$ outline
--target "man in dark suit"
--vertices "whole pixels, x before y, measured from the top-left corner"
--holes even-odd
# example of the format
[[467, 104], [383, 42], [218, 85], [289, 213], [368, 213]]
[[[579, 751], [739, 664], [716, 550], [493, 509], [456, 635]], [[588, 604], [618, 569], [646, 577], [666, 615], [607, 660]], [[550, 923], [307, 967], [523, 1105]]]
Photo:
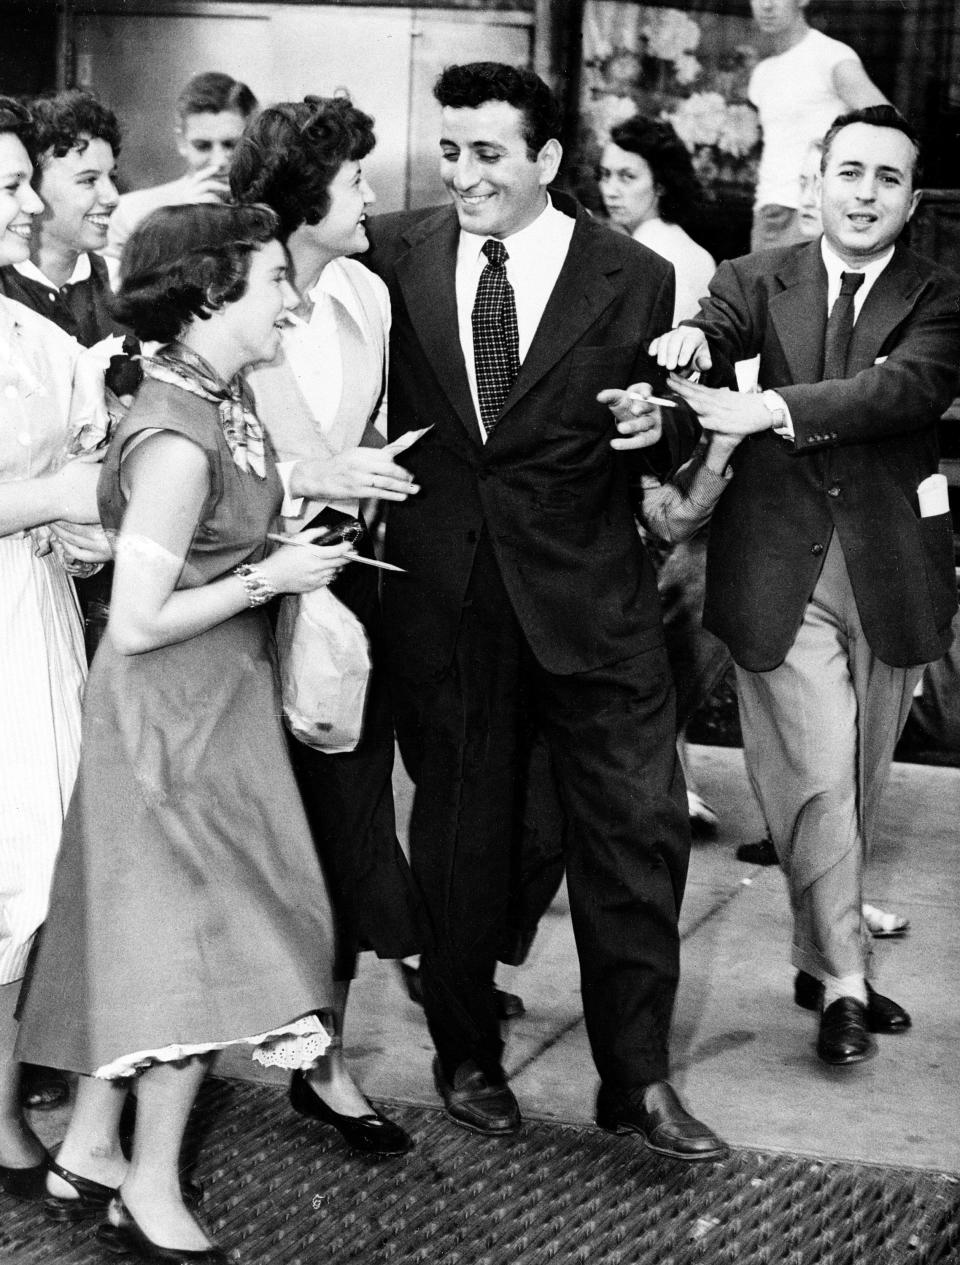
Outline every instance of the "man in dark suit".
[[444, 70], [435, 89], [442, 113], [441, 170], [454, 206], [374, 221], [370, 262], [390, 286], [393, 312], [389, 390], [390, 433], [432, 428], [404, 457], [422, 491], [389, 517], [386, 556], [408, 574], [388, 577], [383, 594], [400, 750], [417, 786], [410, 830], [412, 863], [430, 907], [436, 944], [421, 960], [426, 1014], [437, 1052], [434, 1077], [451, 1117], [480, 1133], [510, 1133], [521, 1121], [516, 1101], [506, 1085], [492, 979], [517, 888], [515, 842], [530, 741], [539, 730], [549, 745], [571, 827], [566, 860], [588, 1035], [602, 1080], [597, 1119], [610, 1130], [639, 1132], [653, 1149], [684, 1159], [717, 1159], [726, 1147], [685, 1111], [668, 1082], [668, 1038], [679, 967], [677, 921], [690, 851], [684, 791], [674, 746], [673, 692], [663, 642], [655, 580], [634, 525], [631, 489], [650, 462], [669, 468], [692, 444], [696, 422], [682, 405], [669, 425], [645, 398], [655, 366], [644, 349], [673, 312], [673, 271], [663, 260], [591, 219], [573, 200], [547, 193], [561, 160], [556, 103], [538, 76], [494, 62]]
[[937, 421], [956, 392], [960, 342], [960, 278], [913, 254], [897, 241], [917, 204], [917, 140], [893, 106], [875, 106], [839, 117], [826, 136], [821, 171], [822, 240], [755, 254], [722, 265], [698, 316], [653, 345], [662, 366], [705, 370], [759, 354], [761, 394], [743, 395], [671, 377], [672, 386], [698, 411], [703, 427], [749, 434], [733, 458], [734, 475], [712, 519], [704, 624], [728, 643], [736, 663], [747, 767], [788, 881], [793, 911], [797, 1003], [821, 1011], [817, 1048], [821, 1060], [838, 1066], [859, 1062], [875, 1053], [874, 1033], [904, 1032], [911, 1024], [906, 1010], [875, 992], [868, 983], [869, 937], [861, 914], [863, 866], [896, 742], [923, 664], [939, 658], [949, 645], [956, 602], [951, 521], [938, 467]]

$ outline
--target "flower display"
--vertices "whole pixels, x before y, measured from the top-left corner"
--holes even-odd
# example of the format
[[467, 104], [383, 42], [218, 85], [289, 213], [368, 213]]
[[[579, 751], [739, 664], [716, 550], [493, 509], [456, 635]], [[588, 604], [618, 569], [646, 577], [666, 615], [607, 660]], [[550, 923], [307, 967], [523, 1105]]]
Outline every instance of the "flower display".
[[664, 61], [676, 63], [699, 46], [701, 35], [700, 28], [694, 20], [681, 11], [673, 9], [654, 8], [647, 10], [641, 32], [647, 46], [647, 51], [650, 56]]
[[[584, 19], [584, 72], [581, 89], [585, 156], [601, 147], [611, 128], [636, 113], [670, 122], [691, 155], [696, 170], [706, 187], [734, 187], [749, 195], [754, 182], [761, 141], [756, 113], [745, 95], [750, 74], [757, 59], [749, 18], [706, 12], [689, 13], [666, 5], [629, 5], [618, 0], [586, 0]], [[584, 157], [584, 170], [591, 169], [588, 157]]]

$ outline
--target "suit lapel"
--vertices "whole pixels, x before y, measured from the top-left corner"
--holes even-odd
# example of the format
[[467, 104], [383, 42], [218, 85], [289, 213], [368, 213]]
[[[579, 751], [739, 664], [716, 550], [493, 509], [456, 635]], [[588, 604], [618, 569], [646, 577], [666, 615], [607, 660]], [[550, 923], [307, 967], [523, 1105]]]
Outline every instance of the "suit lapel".
[[577, 205], [575, 227], [566, 258], [518, 376], [504, 404], [504, 410], [491, 439], [497, 435], [502, 427], [509, 424], [511, 411], [537, 383], [555, 366], [617, 296], [617, 290], [608, 278], [611, 273], [620, 271], [620, 260], [605, 249], [609, 230], [598, 225]]
[[873, 365], [889, 335], [905, 318], [913, 308], [923, 283], [902, 249], [898, 248], [890, 262], [877, 279], [866, 298], [853, 330], [848, 359], [847, 375], [851, 376]]
[[412, 325], [443, 390], [472, 440], [480, 445], [479, 425], [472, 399], [460, 341], [456, 294], [456, 266], [459, 226], [455, 210], [451, 207], [421, 222], [406, 235], [411, 248], [396, 261], [397, 282], [403, 294]]
[[[397, 260], [396, 275], [414, 328], [448, 398], [473, 441], [480, 443], [478, 424], [460, 344], [455, 275], [460, 226], [452, 207], [422, 222], [408, 232], [409, 251]], [[576, 221], [567, 257], [490, 442], [510, 421], [510, 414], [526, 395], [562, 358], [618, 294], [609, 274], [620, 271], [620, 259], [606, 248], [608, 230], [596, 224], [582, 208], [567, 200], [576, 210]], [[556, 202], [563, 202], [562, 196], [553, 195]]]
[[810, 383], [819, 381], [822, 373], [827, 300], [827, 280], [818, 242], [812, 242], [794, 255], [775, 277], [783, 289], [770, 298], [769, 315], [790, 371], [790, 380], [795, 383]]

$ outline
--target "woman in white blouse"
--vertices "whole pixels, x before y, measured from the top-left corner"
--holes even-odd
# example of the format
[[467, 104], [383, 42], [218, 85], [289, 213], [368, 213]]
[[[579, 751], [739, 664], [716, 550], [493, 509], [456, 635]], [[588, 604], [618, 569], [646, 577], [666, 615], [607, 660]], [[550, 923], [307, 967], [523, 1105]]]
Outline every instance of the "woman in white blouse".
[[703, 198], [687, 151], [669, 123], [647, 119], [638, 115], [614, 127], [602, 153], [598, 173], [600, 194], [610, 221], [673, 264], [676, 276], [674, 324], [695, 314], [716, 268], [715, 260], [682, 227]]
[[[386, 369], [390, 314], [387, 287], [352, 256], [367, 251], [366, 209], [375, 200], [360, 165], [374, 145], [373, 120], [345, 98], [310, 98], [266, 108], [244, 133], [231, 166], [231, 190], [238, 201], [266, 203], [277, 214], [301, 302], [275, 361], [248, 374], [259, 414], [275, 447], [288, 494], [283, 509], [287, 531], [320, 526], [335, 531], [364, 521], [379, 500], [402, 500], [414, 490], [410, 474], [395, 462], [385, 444]], [[338, 934], [335, 974], [339, 990], [338, 1037], [359, 949], [372, 948], [383, 958], [400, 958], [420, 949], [421, 919], [418, 893], [396, 835], [392, 789], [394, 739], [389, 703], [377, 671], [380, 630], [377, 572], [369, 566], [348, 566], [331, 589], [362, 621], [371, 642], [373, 669], [360, 744], [352, 753], [320, 753], [291, 739], [291, 754], [333, 904]], [[402, 1154], [413, 1144], [407, 1133], [372, 1108], [348, 1072], [339, 1044], [308, 1073], [293, 1075], [290, 1101], [298, 1112], [337, 1128], [352, 1148], [378, 1156]], [[371, 553], [368, 527], [356, 550]], [[314, 500], [298, 495], [309, 486]]]
[[[28, 1198], [43, 1196], [47, 1157], [20, 1110], [20, 1067], [13, 1057], [16, 1004], [33, 939], [44, 918], [64, 814], [76, 772], [80, 737], [80, 707], [86, 667], [82, 629], [72, 582], [42, 528], [56, 522], [98, 524], [96, 489], [99, 466], [65, 461], [71, 393], [80, 346], [55, 325], [17, 302], [0, 298], [0, 716], [0, 1188], [7, 1193]], [[16, 102], [0, 96], [0, 267], [29, 259], [32, 220], [44, 207], [31, 186], [33, 132], [28, 112]], [[62, 528], [72, 539], [72, 553], [86, 561], [104, 561], [109, 552], [95, 543], [99, 530]]]

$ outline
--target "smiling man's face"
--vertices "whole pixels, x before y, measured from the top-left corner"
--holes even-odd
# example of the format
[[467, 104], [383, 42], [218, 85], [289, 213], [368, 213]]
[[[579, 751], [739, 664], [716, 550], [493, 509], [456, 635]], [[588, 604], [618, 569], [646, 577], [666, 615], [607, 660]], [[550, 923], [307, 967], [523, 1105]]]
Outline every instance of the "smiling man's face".
[[832, 140], [822, 177], [821, 192], [821, 213], [825, 237], [838, 256], [853, 267], [860, 267], [881, 257], [898, 238], [916, 208], [920, 192], [913, 189], [913, 173], [916, 155], [913, 143], [898, 129], [857, 122], [841, 129]]
[[489, 101], [476, 108], [445, 107], [442, 114], [441, 155], [441, 176], [454, 201], [462, 229], [485, 237], [506, 238], [531, 224], [547, 205], [546, 188], [555, 177], [562, 151], [557, 140], [548, 140], [538, 154], [531, 158], [523, 131], [522, 111], [504, 101]]

